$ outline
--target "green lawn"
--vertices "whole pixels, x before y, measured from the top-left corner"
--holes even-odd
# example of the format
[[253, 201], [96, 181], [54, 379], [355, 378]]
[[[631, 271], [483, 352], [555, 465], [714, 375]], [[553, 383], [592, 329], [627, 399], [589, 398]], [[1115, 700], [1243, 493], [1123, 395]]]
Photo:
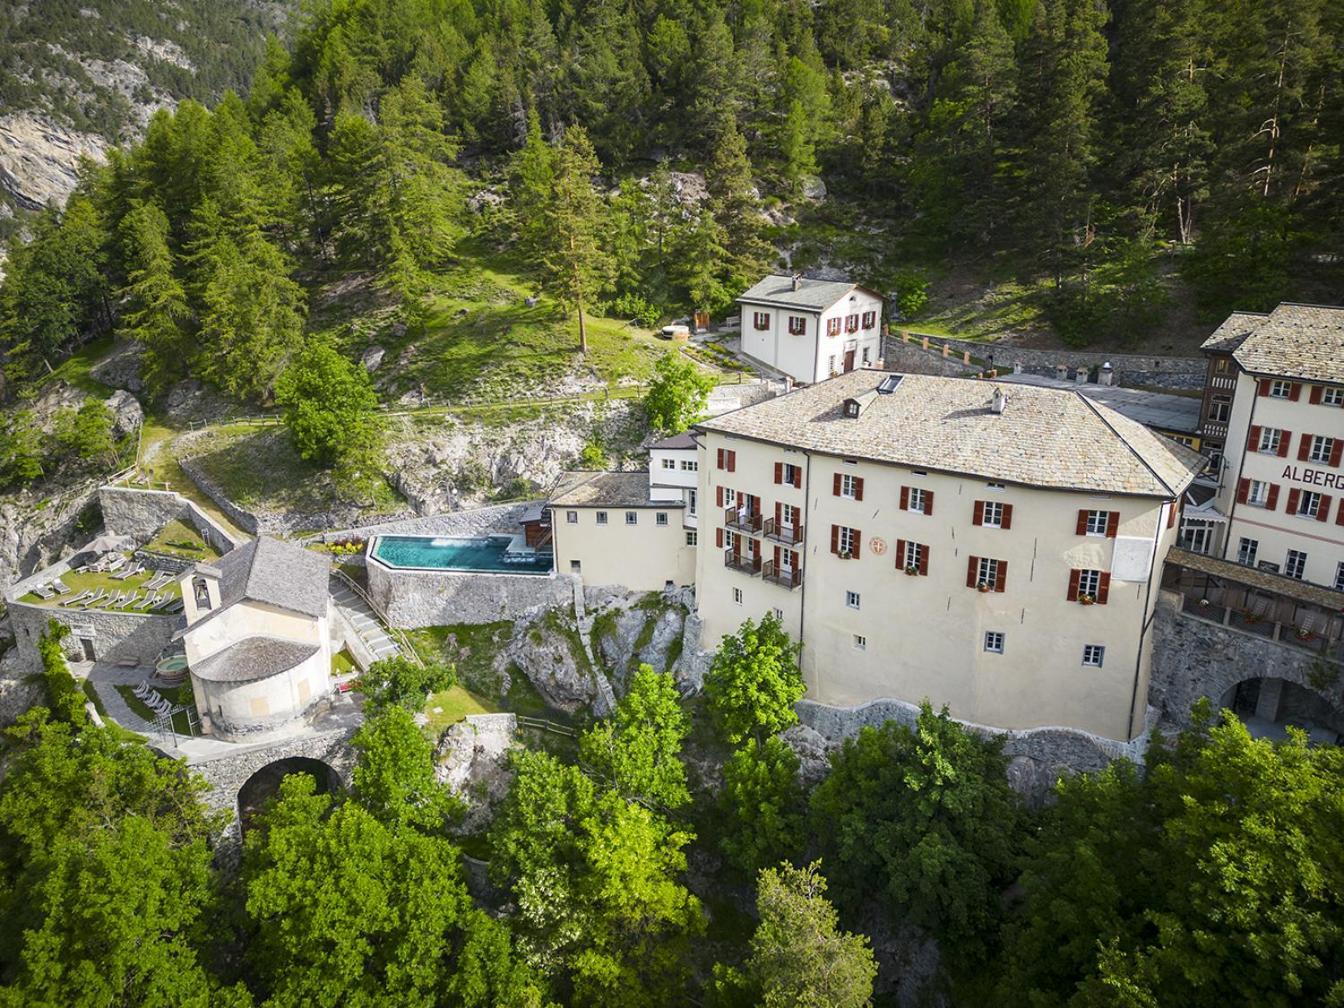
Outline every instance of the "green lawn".
[[[126, 580], [118, 580], [111, 574], [104, 572], [80, 573], [72, 570], [60, 578], [70, 588], [71, 592], [45, 601], [31, 593], [24, 596], [21, 601], [46, 605], [55, 608], [61, 608], [56, 604], [65, 599], [69, 599], [83, 591], [101, 589], [112, 592], [129, 592], [142, 589], [143, 585], [154, 576], [154, 571], [146, 571]], [[160, 593], [177, 597], [180, 593], [177, 582], [173, 581], [156, 590]], [[80, 611], [80, 607], [75, 607], [72, 611]]]
[[[152, 725], [159, 716], [134, 693], [134, 687], [126, 684], [114, 684], [115, 689], [135, 714]], [[190, 735], [188, 712], [183, 711], [173, 715], [172, 722], [175, 730], [181, 735]], [[164, 689], [158, 690], [165, 698], [176, 704], [185, 702], [190, 704], [190, 698], [184, 701], [181, 695], [181, 687], [174, 689]], [[188, 693], [191, 686], [186, 686]]]
[[332, 655], [332, 667], [331, 671], [333, 676], [343, 676], [351, 673], [357, 671], [357, 667], [352, 657], [346, 649], [343, 649]]
[[113, 389], [92, 377], [92, 367], [108, 355], [113, 346], [113, 338], [108, 336], [90, 342], [70, 357], [54, 368], [43, 384], [62, 380], [70, 385], [96, 397], [105, 398], [111, 395]]
[[445, 729], [469, 715], [495, 713], [499, 710], [487, 700], [471, 692], [460, 685], [455, 685], [449, 689], [432, 693], [425, 704], [424, 711], [429, 720], [425, 727], [426, 734], [433, 740], [437, 740]]
[[180, 520], [174, 519], [165, 525], [144, 547], [148, 551], [187, 560], [213, 560], [218, 558], [218, 552], [208, 545], [195, 528]]

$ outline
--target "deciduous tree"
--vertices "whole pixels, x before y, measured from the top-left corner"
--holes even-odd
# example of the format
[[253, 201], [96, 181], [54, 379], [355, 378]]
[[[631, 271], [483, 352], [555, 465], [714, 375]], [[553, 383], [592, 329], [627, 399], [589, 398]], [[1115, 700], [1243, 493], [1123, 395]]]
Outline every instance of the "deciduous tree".
[[783, 629], [778, 619], [771, 613], [758, 622], [747, 619], [736, 633], [723, 638], [705, 680], [705, 691], [715, 721], [722, 735], [730, 744], [737, 745], [751, 737], [762, 743], [768, 737], [793, 725], [798, 720], [793, 706], [806, 692], [798, 665], [798, 646]]
[[713, 375], [701, 369], [690, 359], [674, 351], [668, 351], [655, 363], [655, 376], [644, 398], [644, 406], [652, 428], [665, 435], [687, 431], [690, 426], [703, 418], [709, 394], [716, 385]]
[[381, 457], [383, 429], [377, 412], [378, 400], [367, 371], [324, 342], [313, 342], [295, 356], [276, 380], [275, 398], [282, 411], [292, 439], [301, 457], [330, 466], [375, 466]]
[[622, 796], [658, 808], [674, 810], [690, 801], [681, 753], [683, 743], [689, 732], [689, 724], [671, 675], [656, 672], [648, 664], [641, 664], [613, 715], [585, 732], [580, 741], [580, 758], [587, 767]]
[[720, 844], [729, 860], [741, 870], [750, 873], [790, 857], [802, 848], [805, 838], [805, 794], [798, 778], [799, 760], [788, 745], [779, 737], [769, 737], [762, 743], [751, 737], [724, 764], [723, 817], [721, 821]]

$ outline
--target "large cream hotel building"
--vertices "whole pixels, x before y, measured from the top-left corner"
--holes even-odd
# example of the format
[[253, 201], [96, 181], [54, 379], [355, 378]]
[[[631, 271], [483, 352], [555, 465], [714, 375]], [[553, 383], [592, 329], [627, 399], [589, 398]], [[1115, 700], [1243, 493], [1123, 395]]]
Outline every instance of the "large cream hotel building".
[[798, 641], [809, 700], [849, 707], [880, 698], [948, 705], [955, 718], [1009, 730], [1062, 725], [1125, 741], [1143, 733], [1153, 618], [1162, 561], [1176, 537], [1180, 497], [1203, 463], [1202, 456], [1073, 391], [861, 369], [698, 424], [700, 519], [695, 581], [705, 649], [746, 620], [775, 612]]

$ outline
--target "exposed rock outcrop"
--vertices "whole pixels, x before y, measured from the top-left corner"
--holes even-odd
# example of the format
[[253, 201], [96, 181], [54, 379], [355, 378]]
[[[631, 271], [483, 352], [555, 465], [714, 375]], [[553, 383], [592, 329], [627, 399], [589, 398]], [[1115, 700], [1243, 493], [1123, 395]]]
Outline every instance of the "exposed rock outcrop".
[[457, 833], [473, 834], [488, 825], [498, 804], [506, 795], [513, 776], [508, 766], [508, 752], [513, 746], [517, 723], [513, 714], [473, 715], [449, 727], [440, 740], [435, 751], [436, 773], [439, 781], [447, 786], [467, 806], [464, 819], [457, 827]]
[[530, 614], [516, 622], [513, 637], [495, 659], [495, 668], [502, 677], [516, 669], [524, 674], [549, 706], [567, 713], [574, 713], [593, 706], [600, 692], [595, 672], [588, 659], [571, 616], [555, 608]]
[[45, 114], [31, 111], [19, 111], [0, 116], [0, 185], [21, 207], [39, 209], [51, 203], [61, 204], [77, 184], [77, 170], [80, 159], [87, 156], [101, 162], [109, 145], [105, 139], [94, 134], [80, 132], [61, 125]]

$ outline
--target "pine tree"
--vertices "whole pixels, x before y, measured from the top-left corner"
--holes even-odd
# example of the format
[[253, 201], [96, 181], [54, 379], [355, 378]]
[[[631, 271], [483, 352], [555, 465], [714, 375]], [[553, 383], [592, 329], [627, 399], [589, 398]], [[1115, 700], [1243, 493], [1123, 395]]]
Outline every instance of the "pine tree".
[[723, 268], [728, 285], [739, 291], [757, 280], [762, 272], [775, 260], [776, 254], [765, 238], [766, 222], [754, 183], [751, 164], [747, 157], [745, 141], [732, 120], [723, 117], [711, 161], [705, 174], [710, 197], [709, 208], [721, 233], [726, 254]]
[[577, 312], [581, 354], [588, 350], [584, 307], [611, 281], [612, 262], [601, 241], [604, 209], [592, 182], [600, 166], [586, 133], [581, 126], [570, 126], [554, 153], [553, 197], [547, 203], [545, 215], [547, 242], [542, 258], [543, 276], [550, 291], [564, 306]]
[[120, 336], [140, 343], [144, 348], [144, 381], [151, 392], [161, 391], [169, 382], [185, 375], [192, 348], [190, 339], [192, 316], [184, 287], [176, 275], [174, 258], [168, 244], [169, 224], [166, 216], [157, 205], [150, 203], [138, 206], [122, 220], [120, 227], [123, 247], [127, 255], [128, 284], [123, 293], [125, 300], [119, 331]]
[[516, 244], [521, 255], [531, 263], [539, 265], [547, 239], [547, 207], [551, 199], [555, 176], [555, 154], [542, 136], [539, 116], [535, 110], [528, 112], [526, 139], [522, 148], [513, 156], [509, 171], [509, 192]]

